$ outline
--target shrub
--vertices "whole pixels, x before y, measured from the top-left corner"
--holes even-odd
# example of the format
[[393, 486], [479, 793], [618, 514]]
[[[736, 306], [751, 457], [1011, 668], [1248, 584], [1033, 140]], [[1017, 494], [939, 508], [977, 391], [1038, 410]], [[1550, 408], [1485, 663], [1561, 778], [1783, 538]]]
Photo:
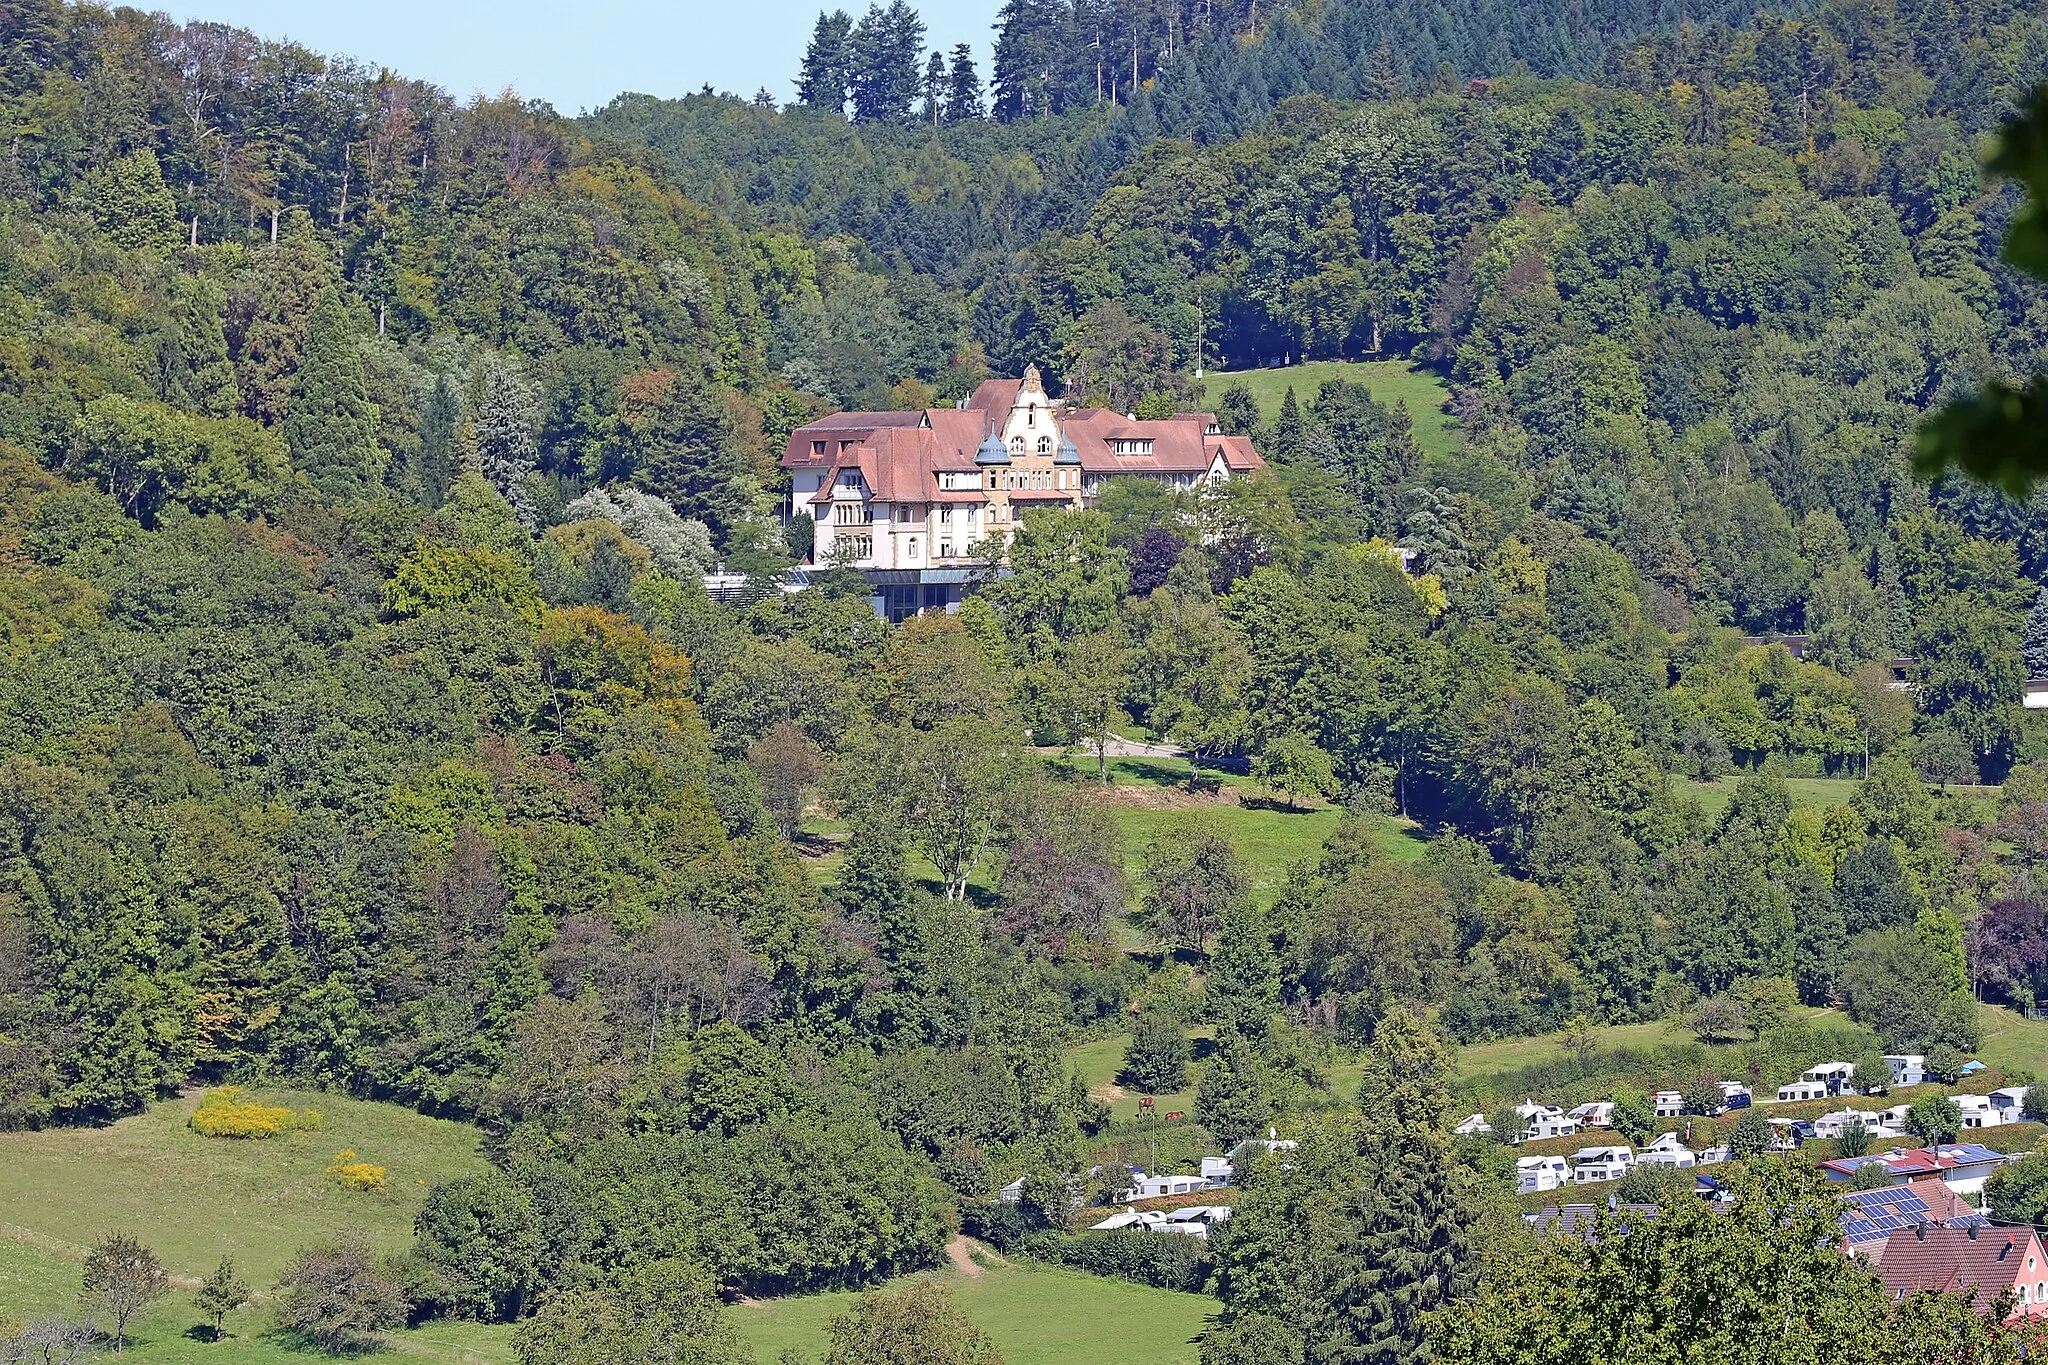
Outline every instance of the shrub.
[[317, 1129], [320, 1125], [320, 1115], [310, 1110], [295, 1114], [289, 1107], [267, 1105], [244, 1097], [241, 1087], [230, 1085], [209, 1090], [187, 1122], [189, 1127], [205, 1136], [249, 1140], [266, 1139], [297, 1129]]
[[346, 1188], [364, 1192], [380, 1191], [385, 1188], [386, 1168], [359, 1160], [354, 1149], [343, 1149], [336, 1154], [335, 1162], [325, 1169], [327, 1175]]
[[1172, 1290], [1197, 1292], [1206, 1280], [1210, 1266], [1205, 1243], [1187, 1235], [1149, 1231], [1138, 1227], [1074, 1234], [1042, 1233], [1026, 1238], [1021, 1250], [1028, 1256], [1110, 1278], [1117, 1278]]
[[377, 1261], [366, 1238], [353, 1233], [331, 1244], [302, 1248], [284, 1270], [277, 1285], [277, 1313], [280, 1324], [289, 1331], [299, 1333], [332, 1352], [360, 1350], [375, 1344], [377, 1332], [403, 1324], [409, 1305], [393, 1274]]

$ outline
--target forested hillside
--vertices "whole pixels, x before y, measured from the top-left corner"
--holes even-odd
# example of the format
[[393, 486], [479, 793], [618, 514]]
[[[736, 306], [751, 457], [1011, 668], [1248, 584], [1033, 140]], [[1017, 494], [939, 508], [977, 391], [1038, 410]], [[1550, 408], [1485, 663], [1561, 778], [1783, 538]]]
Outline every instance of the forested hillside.
[[[1210, 1258], [1140, 1273], [1224, 1300], [1214, 1362], [1414, 1357], [1424, 1310], [1468, 1289], [1499, 1238], [1500, 1149], [1446, 1138], [1448, 1044], [1662, 1018], [1803, 1066], [1818, 1046], [1921, 1051], [1946, 1075], [1979, 1043], [1978, 1000], [2028, 1007], [2048, 992], [2048, 728], [2020, 702], [2048, 655], [2048, 506], [1910, 474], [1919, 422], [1981, 381], [2048, 366], [2048, 306], [1997, 252], [2021, 196], [1978, 175], [1979, 143], [2043, 73], [2048, 17], [2038, 6], [1838, 0], [1792, 17], [1610, 5], [1079, 6], [1011, 0], [985, 93], [969, 54], [928, 54], [908, 7], [820, 18], [796, 101], [629, 96], [576, 121], [511, 96], [476, 100], [223, 27], [47, 0], [6, 0], [0, 33], [0, 699], [0, 1123], [98, 1125], [190, 1084], [272, 1080], [329, 1087], [480, 1123], [496, 1170], [431, 1194], [407, 1288], [416, 1313], [513, 1320], [556, 1290], [553, 1332], [687, 1264], [733, 1293], [865, 1284], [934, 1263], [957, 1221], [1012, 1241], [1060, 1227], [1129, 1134], [1063, 1050], [1133, 1030], [1126, 1081], [1147, 1093], [1188, 1084], [1189, 1032], [1210, 1025], [1191, 1118], [1165, 1141], [1185, 1161], [1283, 1125], [1306, 1140], [1296, 1176], [1269, 1179]], [[959, 614], [882, 622], [853, 571], [813, 565], [807, 591], [776, 590], [811, 529], [789, 524], [777, 456], [794, 426], [838, 407], [929, 407], [1035, 363], [1071, 399], [1157, 413], [1194, 400], [1197, 353], [1213, 369], [1307, 358], [1411, 360], [1448, 385], [1455, 439], [1424, 455], [1410, 411], [1340, 377], [1261, 412], [1245, 385], [1223, 392], [1219, 421], [1256, 439], [1274, 473], [1189, 493], [1113, 480], [1093, 510], [1035, 513]], [[1343, 806], [1329, 843], [1262, 892], [1214, 815], [1227, 769], [1284, 803]], [[1195, 761], [1157, 842], [1127, 850], [1091, 775], [1132, 727]], [[718, 562], [750, 577], [744, 603], [712, 603], [701, 579]], [[1428, 840], [1420, 861], [1396, 861], [1378, 836], [1400, 819]], [[1799, 1004], [1843, 1009], [1830, 1034], [1801, 1030]]]

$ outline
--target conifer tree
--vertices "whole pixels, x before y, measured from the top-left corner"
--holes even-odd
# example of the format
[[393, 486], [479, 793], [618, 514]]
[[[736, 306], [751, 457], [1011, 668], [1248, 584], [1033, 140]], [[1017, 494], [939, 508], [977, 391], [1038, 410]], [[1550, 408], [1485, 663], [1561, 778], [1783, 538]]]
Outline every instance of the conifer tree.
[[283, 421], [306, 340], [307, 323], [333, 279], [333, 266], [304, 209], [293, 209], [282, 214], [280, 235], [275, 242], [260, 249], [258, 260], [259, 291], [256, 306], [236, 355], [237, 384], [247, 415], [269, 426]]
[[922, 120], [936, 129], [943, 121], [947, 87], [947, 72], [945, 55], [934, 49], [927, 59], [924, 82], [924, 103]]
[[848, 36], [846, 69], [855, 122], [908, 122], [922, 87], [919, 58], [926, 30], [922, 19], [904, 0], [892, 0], [886, 9], [875, 2]]
[[971, 45], [963, 42], [954, 47], [948, 77], [944, 116], [947, 123], [958, 123], [980, 118], [983, 114], [981, 81], [973, 59]]
[[2025, 625], [2022, 644], [2023, 661], [2030, 679], [2048, 677], [2048, 586], [2043, 586], [2037, 595]]
[[1412, 419], [1403, 400], [1397, 400], [1388, 421], [1377, 465], [1377, 525], [1387, 529], [1397, 524], [1400, 517], [1402, 490], [1420, 473], [1422, 453], [1414, 435]]
[[354, 500], [371, 496], [382, 482], [388, 460], [377, 439], [377, 412], [367, 395], [364, 367], [350, 311], [339, 289], [330, 289], [323, 297], [308, 326], [304, 352], [294, 381], [283, 430], [294, 463], [328, 498]]
[[1279, 965], [1264, 915], [1252, 900], [1241, 900], [1227, 910], [1210, 966], [1205, 990], [1211, 1015], [1221, 1031], [1259, 1035], [1279, 1006]]
[[672, 505], [682, 516], [703, 521], [721, 544], [749, 509], [747, 469], [734, 441], [731, 417], [721, 397], [701, 384], [678, 380], [659, 404], [641, 437], [636, 483]]
[[437, 375], [421, 414], [417, 468], [409, 472], [406, 490], [427, 507], [440, 507], [459, 469], [457, 454], [457, 429], [463, 415], [460, 395], [452, 376], [444, 370]]
[[176, 328], [175, 354], [165, 356], [168, 400], [205, 416], [223, 418], [234, 415], [240, 403], [222, 323], [225, 292], [220, 286], [199, 276], [175, 276], [170, 287], [173, 320]]
[[847, 42], [853, 22], [844, 9], [829, 12], [820, 11], [797, 81], [798, 102], [808, 107], [844, 113], [847, 96]]
[[1220, 1032], [1217, 1049], [1206, 1064], [1197, 1088], [1194, 1107], [1195, 1120], [1209, 1130], [1227, 1152], [1246, 1139], [1261, 1135], [1271, 1114], [1271, 1105], [1266, 1091], [1264, 1071], [1253, 1044], [1239, 1033]]
[[86, 176], [82, 189], [85, 205], [100, 228], [115, 245], [129, 249], [173, 250], [179, 243], [180, 233], [175, 199], [165, 182], [155, 152], [145, 149], [103, 164]]
[[1301, 456], [1309, 425], [1291, 384], [1286, 390], [1272, 429], [1270, 440], [1273, 455], [1283, 461], [1294, 460]]
[[537, 515], [525, 481], [534, 472], [538, 451], [536, 434], [538, 399], [529, 380], [504, 356], [493, 356], [484, 366], [475, 408], [474, 431], [476, 453], [481, 472], [513, 508], [521, 523], [530, 530], [537, 524]]

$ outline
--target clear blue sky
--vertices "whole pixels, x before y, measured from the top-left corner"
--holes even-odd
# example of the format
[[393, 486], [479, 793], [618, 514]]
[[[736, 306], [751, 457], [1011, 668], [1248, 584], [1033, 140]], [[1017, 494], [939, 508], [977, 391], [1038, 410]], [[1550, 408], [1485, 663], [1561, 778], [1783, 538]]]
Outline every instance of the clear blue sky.
[[[444, 86], [459, 98], [512, 86], [526, 97], [547, 99], [566, 115], [602, 105], [626, 90], [672, 98], [706, 85], [748, 96], [764, 84], [780, 103], [793, 98], [792, 83], [821, 0], [670, 0], [666, 3], [614, 0], [171, 0], [168, 11], [178, 20], [203, 19], [231, 23], [270, 38], [290, 38], [324, 53], [348, 55]], [[924, 0], [916, 5], [929, 27], [928, 46], [947, 48], [960, 41], [972, 42], [985, 76], [998, 0]], [[858, 18], [867, 0], [831, 0]]]

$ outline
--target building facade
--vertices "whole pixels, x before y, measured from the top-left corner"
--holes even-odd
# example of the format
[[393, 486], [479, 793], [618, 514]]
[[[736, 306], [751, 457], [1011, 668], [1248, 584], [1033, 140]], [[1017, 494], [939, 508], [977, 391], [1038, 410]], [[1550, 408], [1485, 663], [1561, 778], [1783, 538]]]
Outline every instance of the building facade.
[[832, 414], [792, 432], [782, 463], [791, 476], [790, 515], [813, 517], [813, 562], [859, 569], [877, 589], [878, 604], [891, 618], [957, 603], [983, 565], [974, 547], [1006, 541], [1030, 509], [1045, 506], [1087, 507], [1109, 478], [1143, 476], [1183, 491], [1263, 469], [1264, 462], [1247, 438], [1224, 435], [1211, 414], [1190, 413], [1153, 421], [1095, 408], [1073, 408], [1048, 396], [1035, 366], [1020, 380], [986, 380], [962, 406], [911, 412], [845, 412]]

